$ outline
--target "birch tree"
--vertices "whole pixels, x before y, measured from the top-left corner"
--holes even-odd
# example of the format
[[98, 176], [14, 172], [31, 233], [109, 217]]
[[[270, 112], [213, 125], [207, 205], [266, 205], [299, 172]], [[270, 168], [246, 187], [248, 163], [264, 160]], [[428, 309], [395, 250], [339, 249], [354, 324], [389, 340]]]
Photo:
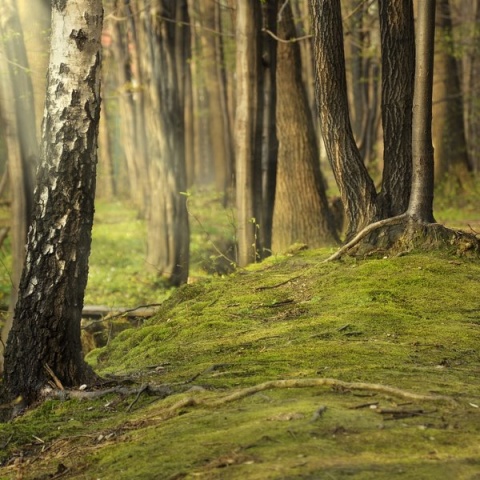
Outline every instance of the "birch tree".
[[21, 397], [26, 404], [30, 404], [53, 377], [65, 386], [73, 386], [92, 381], [96, 376], [83, 360], [80, 336], [80, 322], [87, 279], [94, 205], [98, 129], [100, 110], [100, 71], [101, 58], [100, 41], [102, 28], [103, 12], [101, 0], [52, 0], [52, 28], [45, 111], [43, 124], [41, 162], [37, 174], [37, 184], [34, 195], [33, 220], [28, 235], [27, 252], [12, 329], [7, 343], [5, 355], [5, 386], [12, 396]]

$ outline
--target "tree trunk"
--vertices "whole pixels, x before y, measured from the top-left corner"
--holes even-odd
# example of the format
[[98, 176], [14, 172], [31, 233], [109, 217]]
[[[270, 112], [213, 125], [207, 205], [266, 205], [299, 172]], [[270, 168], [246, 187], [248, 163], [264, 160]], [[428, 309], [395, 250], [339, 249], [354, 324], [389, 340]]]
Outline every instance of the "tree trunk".
[[[276, 117], [277, 137], [279, 142], [277, 176], [272, 238], [272, 252], [282, 252], [295, 243], [304, 243], [313, 248], [338, 241], [329, 209], [323, 180], [320, 170], [318, 146], [311, 111], [305, 86], [302, 79], [301, 57], [299, 44], [295, 42], [288, 43], [279, 42], [277, 49], [277, 102]], [[285, 40], [295, 38], [296, 34], [291, 7], [287, 4], [283, 11], [281, 20], [278, 27], [278, 36]]]
[[203, 0], [199, 2], [201, 23], [204, 28], [200, 30], [200, 36], [202, 47], [203, 68], [205, 79], [206, 89], [208, 93], [209, 130], [215, 176], [215, 186], [217, 191], [223, 193], [225, 199], [228, 187], [230, 187], [232, 174], [231, 170], [233, 150], [228, 121], [228, 114], [225, 103], [224, 87], [221, 83], [220, 68], [223, 60], [220, 56], [220, 49], [221, 35], [215, 31], [216, 25], [216, 11], [219, 7], [216, 0]]
[[[273, 214], [275, 197], [278, 149], [278, 140], [276, 134], [276, 73], [277, 41], [266, 32], [262, 32], [259, 37], [261, 58], [258, 67], [258, 87], [259, 93], [257, 111], [259, 129], [256, 134], [257, 145], [256, 149], [257, 155], [261, 155], [261, 164], [255, 163], [256, 168], [254, 179], [255, 210], [258, 228], [258, 253], [261, 259], [271, 254]], [[261, 21], [264, 27], [275, 34], [277, 30], [277, 0], [268, 0], [261, 5]]]
[[464, 107], [465, 131], [467, 139], [468, 155], [475, 173], [480, 172], [480, 110], [479, 106], [480, 92], [480, 58], [480, 0], [463, 0], [461, 3], [463, 25], [468, 24], [467, 37], [469, 40], [466, 46], [463, 50], [463, 77]]
[[12, 286], [9, 311], [5, 326], [2, 330], [0, 349], [0, 373], [3, 369], [3, 345], [6, 343], [13, 319], [13, 312], [17, 299], [19, 282], [25, 258], [25, 247], [28, 229], [31, 219], [33, 204], [34, 174], [38, 159], [38, 147], [36, 135], [35, 107], [33, 89], [20, 21], [15, 0], [5, 0], [0, 6], [0, 28], [3, 50], [8, 61], [4, 66], [1, 76], [2, 92], [2, 108], [7, 123], [6, 127], [6, 141], [8, 153], [8, 170], [12, 200]]
[[433, 95], [433, 140], [435, 151], [435, 180], [437, 184], [444, 183], [443, 187], [447, 189], [451, 188], [453, 193], [466, 188], [470, 182], [470, 174], [471, 168], [468, 156], [463, 115], [463, 101], [457, 61], [454, 55], [454, 45], [449, 0], [438, 0], [436, 20], [436, 43]]
[[237, 0], [236, 23], [236, 35], [237, 47], [236, 51], [237, 93], [237, 101], [235, 123], [236, 193], [237, 218], [238, 264], [244, 266], [257, 261], [257, 244], [254, 188], [255, 162], [259, 162], [261, 158], [256, 151], [258, 130], [257, 120], [258, 90], [258, 59], [259, 51], [258, 44], [260, 9], [260, 3], [256, 0]]
[[412, 148], [413, 166], [411, 195], [408, 210], [409, 215], [421, 222], [431, 223], [435, 222], [433, 214], [434, 180], [434, 155], [432, 143], [432, 95], [435, 23], [435, 14], [436, 0], [423, 0], [418, 6], [416, 41], [415, 81], [414, 90], [412, 129]]
[[150, 159], [148, 172], [151, 192], [147, 220], [147, 263], [174, 286], [187, 282], [189, 263], [189, 228], [185, 194], [186, 186], [185, 155], [184, 103], [182, 95], [186, 64], [186, 41], [182, 36], [187, 32], [181, 23], [188, 23], [187, 7], [185, 1], [172, 2], [167, 0], [158, 0], [155, 4], [147, 8], [141, 15], [146, 57], [142, 65], [148, 101], [145, 106], [148, 129], [149, 151]]
[[311, 5], [312, 15], [314, 19], [314, 45], [316, 93], [323, 137], [327, 153], [343, 202], [348, 223], [346, 238], [351, 238], [355, 233], [376, 218], [377, 212], [375, 203], [376, 193], [374, 185], [365, 167], [354, 139], [350, 122], [347, 96], [342, 22], [340, 0], [312, 0]]
[[109, 113], [105, 101], [103, 105], [99, 128], [99, 136], [98, 140], [99, 146], [98, 178], [97, 187], [97, 197], [105, 200], [110, 201], [115, 197], [116, 192], [115, 185], [114, 162], [112, 148], [112, 142], [110, 130]]
[[412, 168], [412, 108], [415, 67], [415, 43], [413, 11], [413, 5], [412, 0], [395, 1], [391, 0], [379, 0], [379, 8], [382, 54], [382, 114], [384, 155], [384, 165], [382, 181], [382, 189], [378, 200], [382, 218], [386, 218], [404, 213], [407, 209], [410, 195]]
[[52, 27], [49, 72], [42, 144], [42, 153], [34, 199], [33, 223], [29, 231], [26, 259], [21, 281], [13, 325], [6, 348], [5, 363], [5, 385], [12, 396], [21, 396], [26, 403], [33, 401], [51, 378], [47, 372], [49, 367], [64, 386], [73, 386], [92, 381], [96, 377], [83, 360], [80, 336], [80, 323], [85, 288], [87, 280], [94, 206], [97, 140], [100, 106], [100, 43], [103, 13], [101, 0], [52, 0]]
[[145, 215], [148, 198], [148, 183], [144, 113], [144, 92], [138, 58], [138, 36], [134, 18], [137, 18], [137, 12], [132, 10], [131, 5], [126, 3], [122, 0], [115, 0], [114, 7], [116, 16], [123, 20], [118, 21], [114, 20], [112, 31], [112, 49], [116, 66], [117, 90], [119, 98], [120, 128], [122, 136], [122, 146], [126, 163], [129, 187], [129, 196], [142, 215]]

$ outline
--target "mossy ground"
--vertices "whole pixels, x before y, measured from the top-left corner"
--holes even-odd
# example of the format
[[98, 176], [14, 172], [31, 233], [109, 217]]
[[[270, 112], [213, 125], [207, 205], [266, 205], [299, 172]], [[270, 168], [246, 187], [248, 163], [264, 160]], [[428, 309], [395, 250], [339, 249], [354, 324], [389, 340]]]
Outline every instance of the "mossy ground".
[[[321, 264], [332, 250], [299, 251], [291, 256], [275, 256], [262, 263], [223, 278], [211, 277], [180, 288], [167, 299], [156, 316], [141, 326], [123, 332], [107, 346], [89, 353], [87, 359], [105, 379], [112, 374], [140, 384], [168, 385], [174, 393], [163, 400], [147, 395], [113, 395], [98, 400], [48, 400], [12, 422], [0, 426], [0, 479], [70, 478], [75, 479], [346, 479], [480, 479], [480, 350], [480, 308], [478, 292], [480, 273], [479, 259], [451, 257], [442, 252], [412, 253], [399, 257], [358, 261], [351, 259]], [[411, 400], [366, 390], [319, 388], [271, 389], [214, 407], [207, 404], [234, 391], [270, 380], [318, 378], [323, 377], [393, 386], [411, 392], [452, 396], [457, 403]], [[177, 408], [179, 400], [192, 398], [205, 403]]]

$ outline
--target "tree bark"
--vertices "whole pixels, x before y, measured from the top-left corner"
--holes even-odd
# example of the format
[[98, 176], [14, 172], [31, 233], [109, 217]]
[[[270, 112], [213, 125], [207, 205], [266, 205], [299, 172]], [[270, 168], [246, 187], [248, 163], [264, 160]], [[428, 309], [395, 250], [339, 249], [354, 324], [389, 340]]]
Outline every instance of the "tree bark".
[[187, 6], [185, 1], [172, 2], [167, 0], [158, 0], [155, 4], [147, 7], [141, 15], [146, 57], [142, 65], [145, 84], [149, 101], [145, 106], [148, 129], [150, 197], [147, 219], [147, 264], [167, 279], [169, 283], [176, 286], [187, 282], [189, 265], [189, 227], [185, 193], [186, 190], [184, 108], [182, 95], [186, 64], [186, 41], [183, 37], [186, 31], [181, 23], [188, 23]]
[[238, 263], [242, 267], [256, 261], [258, 256], [257, 245], [256, 222], [254, 191], [255, 162], [259, 162], [261, 158], [256, 151], [258, 130], [256, 111], [259, 93], [258, 86], [259, 27], [258, 22], [260, 15], [260, 3], [256, 0], [237, 0], [236, 25], [236, 42], [237, 100], [235, 125], [236, 193], [237, 219]]
[[435, 14], [436, 0], [423, 0], [418, 6], [416, 42], [415, 80], [414, 91], [412, 129], [412, 147], [413, 165], [411, 195], [408, 210], [408, 214], [418, 221], [429, 223], [435, 222], [433, 214], [434, 180], [434, 153], [432, 143], [432, 96], [435, 24]]
[[[260, 46], [260, 55], [258, 67], [258, 92], [259, 90], [257, 113], [259, 128], [256, 135], [257, 147], [256, 146], [257, 155], [261, 155], [261, 162], [255, 162], [256, 169], [254, 177], [255, 201], [255, 209], [258, 228], [258, 255], [263, 259], [271, 253], [273, 215], [276, 185], [277, 162], [278, 152], [278, 140], [276, 134], [276, 116], [277, 96], [276, 87], [277, 41], [263, 30], [259, 36]], [[277, 0], [268, 0], [261, 5], [261, 23], [264, 27], [275, 34], [277, 30]]]
[[227, 189], [231, 186], [232, 176], [233, 147], [230, 135], [228, 113], [226, 107], [224, 87], [221, 82], [220, 68], [223, 60], [220, 56], [221, 49], [220, 45], [221, 37], [216, 31], [216, 11], [219, 7], [216, 0], [203, 0], [199, 2], [200, 10], [200, 17], [202, 26], [207, 27], [200, 30], [200, 37], [202, 46], [203, 69], [205, 77], [206, 88], [208, 93], [209, 129], [215, 176], [215, 186], [217, 191], [224, 194], [224, 198], [227, 199]]
[[[295, 42], [279, 42], [277, 49], [277, 101], [276, 118], [277, 136], [279, 143], [275, 203], [273, 219], [272, 252], [282, 252], [295, 243], [304, 243], [313, 248], [338, 242], [327, 200], [324, 183], [320, 170], [318, 147], [311, 110], [309, 105], [307, 92], [302, 77], [300, 46]], [[291, 7], [287, 4], [283, 11], [281, 20], [278, 25], [278, 36], [284, 40], [294, 39], [296, 35]]]
[[435, 180], [437, 184], [445, 183], [442, 186], [455, 192], [466, 188], [470, 182], [470, 176], [471, 168], [468, 156], [463, 114], [463, 100], [457, 61], [454, 55], [454, 44], [449, 0], [439, 0], [437, 5], [436, 24], [436, 44], [433, 93], [433, 117], [432, 132], [435, 151]]
[[382, 54], [382, 114], [384, 155], [384, 165], [382, 181], [382, 187], [378, 200], [382, 218], [386, 218], [404, 213], [407, 209], [410, 195], [412, 168], [412, 109], [415, 66], [415, 43], [413, 11], [413, 0], [379, 0], [379, 8]]
[[42, 153], [34, 199], [33, 223], [29, 231], [26, 261], [22, 276], [12, 330], [6, 347], [5, 364], [5, 385], [12, 395], [21, 396], [26, 403], [32, 402], [50, 379], [46, 369], [50, 368], [65, 387], [92, 381], [96, 377], [83, 360], [80, 336], [80, 323], [85, 288], [87, 280], [94, 206], [98, 127], [100, 107], [100, 72], [101, 56], [100, 39], [102, 28], [103, 11], [101, 0], [52, 0], [52, 28], [49, 71], [45, 116], [43, 126]]
[[348, 223], [346, 236], [348, 241], [357, 231], [376, 219], [377, 211], [375, 202], [376, 194], [375, 187], [365, 167], [354, 139], [350, 122], [347, 96], [342, 22], [340, 0], [312, 0], [311, 9], [314, 22], [314, 48], [317, 103], [321, 122], [322, 133], [327, 153], [343, 202]]

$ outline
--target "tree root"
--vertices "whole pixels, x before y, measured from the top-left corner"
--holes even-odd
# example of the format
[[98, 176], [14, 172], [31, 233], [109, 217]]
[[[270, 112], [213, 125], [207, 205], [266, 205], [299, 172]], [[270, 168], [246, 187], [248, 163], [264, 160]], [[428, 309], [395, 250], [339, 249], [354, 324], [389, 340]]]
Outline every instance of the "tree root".
[[300, 379], [278, 380], [269, 381], [250, 387], [238, 390], [230, 394], [218, 399], [199, 399], [191, 397], [184, 398], [174, 404], [165, 411], [160, 417], [163, 421], [177, 416], [180, 410], [189, 407], [198, 407], [215, 408], [247, 397], [263, 391], [271, 389], [292, 388], [307, 388], [327, 386], [339, 389], [350, 390], [359, 390], [376, 392], [388, 396], [393, 396], [409, 400], [419, 401], [440, 402], [444, 402], [454, 406], [458, 405], [457, 401], [451, 397], [442, 395], [426, 394], [420, 394], [393, 387], [385, 386], [380, 384], [357, 382], [347, 382], [330, 378], [316, 378], [312, 379]]
[[[359, 256], [359, 250], [365, 255], [379, 250], [394, 253], [398, 251], [409, 251], [413, 249], [421, 249], [425, 250], [443, 248], [450, 250], [455, 255], [474, 254], [478, 256], [480, 252], [480, 240], [476, 235], [459, 230], [453, 230], [437, 223], [424, 223], [407, 213], [372, 223], [359, 232], [356, 236], [323, 262], [324, 263], [338, 259], [347, 253], [351, 254], [352, 250], [357, 247], [355, 254]], [[365, 241], [365, 245], [359, 245], [369, 235], [382, 229], [381, 233], [376, 233], [376, 237]], [[389, 229], [396, 226], [401, 228]]]
[[323, 261], [323, 263], [329, 262], [335, 260], [339, 258], [349, 250], [355, 246], [369, 234], [376, 230], [385, 226], [397, 225], [401, 223], [409, 217], [408, 213], [404, 213], [404, 214], [386, 219], [381, 220], [370, 224], [362, 230], [351, 240], [342, 247], [339, 250]]

